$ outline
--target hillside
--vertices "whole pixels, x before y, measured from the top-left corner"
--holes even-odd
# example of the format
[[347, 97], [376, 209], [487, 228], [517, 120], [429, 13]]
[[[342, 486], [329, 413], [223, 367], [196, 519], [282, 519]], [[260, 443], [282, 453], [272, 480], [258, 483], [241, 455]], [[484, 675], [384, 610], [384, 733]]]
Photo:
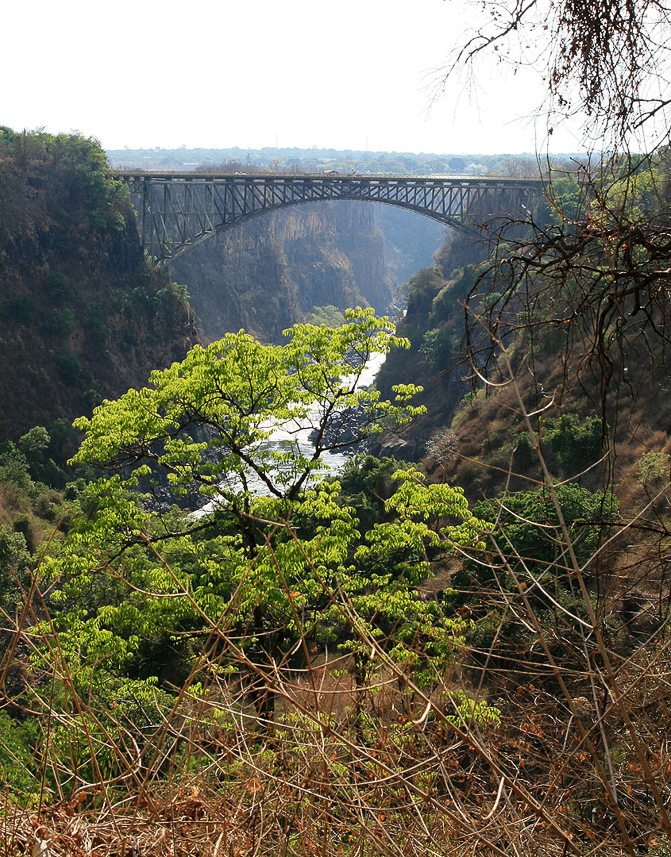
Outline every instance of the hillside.
[[183, 296], [165, 275], [146, 267], [136, 230], [135, 216], [122, 187], [106, 178], [106, 159], [97, 142], [75, 135], [51, 135], [39, 132], [19, 134], [5, 128], [0, 129], [0, 279], [2, 286], [0, 321], [0, 395], [3, 405], [0, 415], [0, 439], [17, 438], [36, 424], [46, 425], [63, 418], [68, 423], [107, 397], [116, 396], [131, 386], [142, 384], [151, 370], [181, 358], [197, 338], [192, 316]]
[[[0, 451], [0, 566], [5, 708], [0, 719], [0, 781], [14, 810], [0, 815], [0, 828], [18, 857], [33, 847], [84, 856], [99, 845], [112, 855], [195, 854], [473, 854], [526, 854], [666, 857], [667, 840], [669, 663], [669, 404], [668, 211], [664, 206], [665, 164], [659, 161], [645, 174], [611, 175], [608, 190], [571, 179], [556, 183], [562, 197], [490, 253], [452, 235], [429, 267], [411, 277], [401, 342], [371, 308], [350, 311], [340, 327], [298, 325], [280, 347], [234, 332], [152, 376], [152, 385], [107, 402], [76, 426], [85, 435], [74, 462], [100, 479], [70, 482], [61, 495], [40, 483], [44, 431], [33, 430]], [[335, 479], [317, 474], [318, 457], [361, 442], [374, 442], [384, 457], [354, 455]], [[363, 386], [363, 365], [372, 353], [390, 355], [376, 387]], [[310, 419], [314, 449], [301, 445], [295, 418]], [[244, 309], [250, 315], [267, 296], [259, 290]], [[270, 426], [280, 423], [282, 437], [268, 444]], [[166, 503], [168, 483], [181, 505]]]
[[[428, 408], [407, 437], [385, 437], [375, 449], [417, 461], [423, 460], [429, 474], [463, 486], [471, 499], [490, 497], [506, 487], [520, 491], [544, 477], [529, 440], [515, 390], [531, 413], [543, 413], [532, 422], [540, 434], [543, 453], [553, 474], [568, 480], [587, 468], [578, 481], [594, 490], [607, 484], [621, 489], [622, 499], [638, 503], [645, 495], [636, 479], [637, 466], [645, 455], [665, 456], [670, 450], [671, 409], [665, 392], [671, 371], [665, 333], [666, 313], [660, 293], [650, 298], [643, 318], [632, 299], [641, 292], [635, 288], [622, 299], [603, 298], [589, 283], [576, 285], [573, 274], [552, 269], [553, 279], [525, 275], [523, 291], [518, 281], [507, 282], [531, 253], [525, 243], [502, 247], [517, 263], [487, 257], [486, 245], [473, 245], [460, 236], [450, 235], [436, 255], [437, 267], [420, 270], [409, 282], [407, 311], [397, 330], [411, 341], [410, 354], [391, 354], [376, 381], [383, 394], [388, 395], [394, 382], [415, 383], [425, 387], [418, 400]], [[503, 368], [501, 342], [514, 370], [515, 384], [499, 384]], [[564, 184], [565, 204], [574, 207], [579, 191]], [[604, 252], [594, 235], [588, 251], [597, 259]], [[449, 444], [442, 461], [435, 453], [435, 441]], [[601, 467], [590, 467], [604, 453], [606, 459]], [[525, 313], [533, 314], [534, 324], [524, 324]], [[599, 301], [608, 321], [599, 320]], [[654, 211], [654, 196], [645, 203]], [[640, 196], [632, 206], [644, 204]]]
[[474, 283], [476, 264], [487, 257], [487, 245], [455, 232], [448, 232], [435, 257], [436, 265], [416, 272], [408, 281], [405, 313], [397, 325], [397, 334], [410, 340], [409, 352], [391, 352], [375, 381], [383, 395], [390, 395], [394, 384], [410, 383], [422, 386], [423, 390], [417, 397], [417, 402], [427, 408], [427, 412], [414, 423], [412, 429], [399, 436], [383, 435], [371, 448], [378, 454], [393, 454], [401, 458], [418, 461], [424, 457], [426, 446], [433, 434], [448, 429], [461, 399], [471, 390], [472, 373], [464, 359], [463, 347], [464, 333], [464, 303]]

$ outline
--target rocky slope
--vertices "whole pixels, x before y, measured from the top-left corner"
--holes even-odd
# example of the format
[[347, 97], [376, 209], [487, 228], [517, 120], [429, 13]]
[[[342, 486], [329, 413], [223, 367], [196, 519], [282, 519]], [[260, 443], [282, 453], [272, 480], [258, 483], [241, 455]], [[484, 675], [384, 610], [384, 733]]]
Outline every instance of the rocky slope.
[[393, 384], [408, 383], [421, 385], [424, 391], [416, 397], [416, 403], [426, 406], [428, 412], [401, 435], [382, 435], [372, 449], [376, 454], [385, 455], [391, 454], [411, 460], [419, 460], [425, 455], [427, 444], [436, 433], [447, 431], [462, 399], [469, 392], [471, 372], [462, 360], [462, 343], [464, 332], [464, 317], [463, 302], [475, 279], [474, 264], [487, 257], [487, 246], [455, 232], [448, 232], [440, 248], [435, 255], [436, 266], [424, 268], [410, 278], [407, 287], [406, 312], [397, 327], [397, 334], [410, 340], [410, 349], [391, 351], [375, 382], [384, 396], [391, 396]]

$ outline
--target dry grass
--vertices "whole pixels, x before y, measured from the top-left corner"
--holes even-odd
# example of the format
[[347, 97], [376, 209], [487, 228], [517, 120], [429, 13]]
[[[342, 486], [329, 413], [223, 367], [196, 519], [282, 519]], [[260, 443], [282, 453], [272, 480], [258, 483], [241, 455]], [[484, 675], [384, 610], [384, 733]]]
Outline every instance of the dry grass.
[[[491, 617], [491, 633], [485, 641], [474, 634], [451, 667], [430, 686], [419, 686], [385, 655], [385, 643], [367, 638], [373, 654], [365, 680], [357, 679], [350, 659], [322, 652], [309, 655], [305, 669], [251, 664], [242, 650], [228, 642], [227, 652], [247, 681], [232, 680], [220, 671], [221, 656], [209, 663], [205, 653], [189, 682], [169, 702], [157, 696], [150, 730], [107, 708], [100, 694], [76, 692], [63, 662], [53, 664], [53, 678], [66, 696], [55, 709], [43, 694], [41, 765], [29, 795], [6, 795], [0, 812], [2, 857], [78, 855], [347, 855], [494, 855], [637, 854], [666, 829], [666, 805], [671, 793], [671, 748], [668, 735], [671, 663], [671, 640], [662, 626], [652, 639], [637, 640], [624, 630], [590, 647], [567, 615], [542, 616], [522, 586], [517, 590], [490, 591], [478, 614]], [[500, 725], [455, 715], [455, 691], [462, 690], [477, 702], [487, 699], [501, 711]], [[276, 700], [273, 717], [259, 714], [248, 691], [252, 675]], [[505, 624], [513, 617], [530, 626], [543, 619], [537, 633], [516, 640]], [[70, 745], [57, 741], [58, 725], [65, 727]], [[81, 746], [88, 745], [101, 764], [97, 769]], [[194, 685], [196, 677], [207, 686], [204, 693]]]

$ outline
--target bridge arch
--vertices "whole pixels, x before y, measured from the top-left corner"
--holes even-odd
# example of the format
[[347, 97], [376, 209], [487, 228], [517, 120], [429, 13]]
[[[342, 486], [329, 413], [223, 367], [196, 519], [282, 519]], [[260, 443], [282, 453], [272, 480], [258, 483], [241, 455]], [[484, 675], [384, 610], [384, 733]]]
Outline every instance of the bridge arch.
[[327, 175], [160, 173], [131, 172], [114, 174], [114, 178], [127, 183], [138, 214], [138, 225], [145, 253], [161, 267], [211, 237], [268, 212], [306, 203], [339, 200], [374, 202], [395, 206], [427, 216], [452, 228], [473, 234], [488, 220], [499, 215], [523, 215], [542, 191], [541, 181], [429, 176], [335, 176]]

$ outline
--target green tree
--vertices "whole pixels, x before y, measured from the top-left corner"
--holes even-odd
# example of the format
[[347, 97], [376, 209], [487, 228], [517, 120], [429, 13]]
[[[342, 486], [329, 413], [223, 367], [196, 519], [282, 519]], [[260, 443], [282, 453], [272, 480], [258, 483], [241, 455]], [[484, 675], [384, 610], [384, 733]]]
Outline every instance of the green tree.
[[[407, 347], [407, 342], [395, 339], [387, 318], [376, 319], [372, 310], [348, 310], [346, 324], [334, 330], [325, 326], [297, 325], [289, 331], [289, 342], [282, 346], [264, 346], [243, 332], [228, 335], [206, 348], [196, 346], [183, 362], [151, 375], [151, 387], [131, 391], [115, 402], [105, 402], [90, 419], [80, 418], [75, 425], [87, 435], [73, 462], [117, 468], [133, 465], [132, 485], [140, 474], [153, 486], [166, 478], [176, 495], [194, 494], [212, 502], [211, 515], [223, 507], [241, 519], [249, 512], [253, 484], [277, 499], [292, 501], [309, 483], [325, 452], [345, 449], [382, 430], [382, 423], [403, 425], [422, 411], [409, 403], [417, 388], [412, 385], [395, 386], [395, 401], [383, 400], [378, 391], [362, 388], [360, 380], [366, 362], [373, 352], [386, 352], [393, 347]], [[313, 434], [313, 446], [308, 452], [298, 439], [306, 426]], [[279, 430], [285, 438], [279, 449], [266, 441]], [[351, 428], [353, 416], [359, 416], [354, 432]]]
[[[370, 635], [379, 640], [381, 654], [433, 674], [426, 658], [449, 659], [463, 633], [463, 621], [442, 617], [435, 603], [423, 601], [415, 588], [436, 551], [477, 545], [485, 526], [471, 515], [461, 491], [443, 486], [426, 486], [418, 473], [399, 471], [400, 486], [386, 504], [387, 521], [377, 525], [362, 539], [355, 510], [340, 499], [340, 484], [317, 473], [324, 451], [342, 449], [392, 423], [403, 424], [421, 411], [409, 403], [414, 387], [397, 387], [395, 402], [384, 400], [376, 390], [359, 389], [363, 365], [370, 354], [406, 344], [395, 340], [388, 322], [367, 310], [348, 311], [346, 324], [337, 329], [297, 324], [285, 346], [263, 346], [241, 332], [205, 348], [195, 348], [182, 363], [152, 375], [151, 386], [98, 407], [92, 418], [77, 421], [87, 435], [74, 460], [123, 470], [91, 486], [81, 501], [84, 514], [63, 546], [56, 546], [43, 566], [54, 587], [55, 621], [62, 649], [76, 672], [76, 683], [97, 694], [124, 696], [139, 681], [182, 678], [205, 633], [227, 649], [222, 663], [245, 674], [257, 710], [269, 716], [273, 706], [272, 669], [302, 655], [306, 640], [344, 644], [364, 671], [379, 661], [370, 648]], [[175, 497], [198, 508], [195, 515], [176, 508], [149, 513], [152, 489], [165, 489], [165, 476]], [[293, 436], [306, 421], [313, 430], [314, 448], [308, 452]], [[279, 449], [266, 443], [278, 427], [287, 439]], [[345, 430], [354, 414], [358, 415], [355, 432]]]
[[[499, 549], [514, 564], [538, 574], [546, 573], [564, 582], [571, 572], [568, 543], [563, 534], [557, 510], [550, 493], [545, 489], [499, 496], [495, 501], [482, 501], [475, 505], [474, 513], [496, 519], [498, 524], [496, 537]], [[591, 492], [574, 484], [562, 484], [554, 488], [572, 548], [578, 562], [585, 563], [597, 548], [610, 523], [614, 522], [619, 506], [617, 499], [609, 492]]]

